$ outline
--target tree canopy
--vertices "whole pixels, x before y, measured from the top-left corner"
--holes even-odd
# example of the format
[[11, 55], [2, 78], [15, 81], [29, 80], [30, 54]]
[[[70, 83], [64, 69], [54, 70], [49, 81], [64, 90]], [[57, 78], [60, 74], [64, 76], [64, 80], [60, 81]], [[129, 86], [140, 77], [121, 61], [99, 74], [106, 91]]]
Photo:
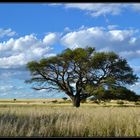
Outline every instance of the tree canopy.
[[125, 87], [119, 86], [115, 87], [113, 87], [106, 89], [103, 87], [99, 87], [99, 88], [95, 90], [91, 87], [88, 88], [90, 89], [86, 89], [94, 96], [94, 100], [104, 101], [113, 99], [114, 100], [119, 100], [117, 99], [123, 100], [134, 101], [138, 101], [139, 99], [139, 95], [138, 95], [133, 91], [130, 90]]
[[44, 89], [49, 90], [57, 90], [65, 92], [72, 100], [74, 106], [79, 107], [80, 105], [80, 101], [83, 99], [88, 97], [92, 95], [92, 91], [91, 93], [89, 89], [96, 90], [100, 87], [108, 88], [120, 86], [122, 87], [127, 84], [133, 84], [137, 81], [138, 77], [134, 74], [132, 69], [128, 64], [126, 60], [118, 56], [116, 53], [112, 52], [96, 52], [94, 48], [90, 47], [85, 48], [67, 49], [62, 52], [62, 53], [52, 57], [44, 58], [37, 62], [38, 61], [33, 61], [28, 63], [27, 66], [31, 73], [32, 78], [26, 82], [30, 83], [34, 83], [33, 89], [40, 90]]

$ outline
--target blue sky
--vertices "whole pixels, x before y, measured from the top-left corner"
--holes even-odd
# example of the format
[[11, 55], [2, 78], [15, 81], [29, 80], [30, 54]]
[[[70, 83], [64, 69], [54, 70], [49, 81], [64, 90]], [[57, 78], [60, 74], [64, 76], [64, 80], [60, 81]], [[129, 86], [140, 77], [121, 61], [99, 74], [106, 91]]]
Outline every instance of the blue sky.
[[[24, 81], [30, 78], [30, 74], [25, 67], [26, 63], [33, 60], [38, 60], [42, 58], [55, 55], [65, 49], [68, 48], [84, 47], [88, 45], [95, 47], [97, 51], [114, 51], [127, 60], [130, 66], [134, 69], [134, 73], [140, 76], [140, 8], [140, 4], [136, 3], [68, 3], [1, 3], [0, 6], [0, 98], [41, 98], [64, 97], [64, 93], [60, 94], [51, 93], [47, 94], [47, 91], [35, 91], [31, 89], [31, 85], [24, 84]], [[140, 82], [138, 81], [135, 85], [127, 86], [138, 94], [140, 94]]]

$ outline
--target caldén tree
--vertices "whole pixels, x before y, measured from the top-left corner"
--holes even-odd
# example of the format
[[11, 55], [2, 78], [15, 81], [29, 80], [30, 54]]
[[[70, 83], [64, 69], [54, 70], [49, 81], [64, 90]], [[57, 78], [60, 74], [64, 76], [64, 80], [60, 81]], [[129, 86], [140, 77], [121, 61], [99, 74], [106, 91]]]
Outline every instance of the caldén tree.
[[92, 95], [87, 89], [89, 89], [86, 87], [91, 87], [94, 89], [96, 89], [101, 86], [118, 86], [128, 84], [133, 84], [137, 81], [138, 77], [134, 74], [132, 69], [128, 64], [126, 60], [120, 57], [116, 54], [113, 52], [96, 52], [94, 48], [90, 47], [85, 48], [67, 49], [62, 52], [62, 53], [52, 57], [44, 58], [37, 62], [38, 61], [33, 61], [28, 63], [27, 66], [31, 73], [32, 78], [31, 79], [26, 81], [26, 82], [31, 83], [33, 83], [33, 89], [38, 90], [46, 89], [47, 90], [55, 90], [62, 91], [71, 98], [72, 102], [73, 102], [73, 106], [78, 107], [80, 106], [80, 101]]

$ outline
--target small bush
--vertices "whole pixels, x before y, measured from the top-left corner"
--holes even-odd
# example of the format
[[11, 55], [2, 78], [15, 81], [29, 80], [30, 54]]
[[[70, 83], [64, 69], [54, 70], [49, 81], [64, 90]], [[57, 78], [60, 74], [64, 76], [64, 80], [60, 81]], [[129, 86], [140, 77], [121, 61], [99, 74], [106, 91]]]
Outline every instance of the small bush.
[[117, 101], [117, 104], [123, 105], [125, 103], [122, 101]]
[[66, 101], [67, 99], [67, 97], [63, 97], [62, 99]]
[[107, 102], [105, 101], [100, 102], [104, 105], [106, 105]]
[[54, 103], [57, 103], [59, 101], [56, 100], [54, 100], [50, 102]]
[[136, 100], [135, 105], [140, 105], [140, 102], [138, 100], [137, 102]]
[[105, 102], [102, 104], [106, 106], [106, 102]]
[[82, 99], [81, 102], [82, 103], [86, 103], [86, 99]]
[[111, 99], [105, 99], [105, 103], [106, 102], [110, 103], [111, 101]]
[[98, 100], [94, 100], [93, 103], [99, 104], [100, 102]]
[[65, 103], [71, 103], [73, 101], [69, 100], [66, 100]]
[[45, 102], [42, 103], [45, 104]]
[[16, 100], [14, 97], [13, 101], [15, 102]]

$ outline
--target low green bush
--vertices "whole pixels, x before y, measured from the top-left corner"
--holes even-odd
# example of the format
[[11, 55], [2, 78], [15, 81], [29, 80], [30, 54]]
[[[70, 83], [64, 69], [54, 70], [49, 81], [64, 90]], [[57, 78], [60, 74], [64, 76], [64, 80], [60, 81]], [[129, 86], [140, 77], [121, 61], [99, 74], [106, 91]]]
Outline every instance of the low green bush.
[[82, 103], [86, 103], [86, 99], [82, 99], [81, 102]]
[[56, 100], [54, 100], [50, 102], [54, 103], [57, 103], [59, 101]]
[[97, 100], [95, 100], [91, 102], [94, 103], [99, 104], [101, 102]]
[[124, 103], [124, 102], [119, 100], [118, 99], [117, 104], [123, 105]]
[[66, 101], [68, 98], [66, 97], [61, 98]]
[[140, 101], [136, 101], [135, 104], [136, 105], [140, 105]]

